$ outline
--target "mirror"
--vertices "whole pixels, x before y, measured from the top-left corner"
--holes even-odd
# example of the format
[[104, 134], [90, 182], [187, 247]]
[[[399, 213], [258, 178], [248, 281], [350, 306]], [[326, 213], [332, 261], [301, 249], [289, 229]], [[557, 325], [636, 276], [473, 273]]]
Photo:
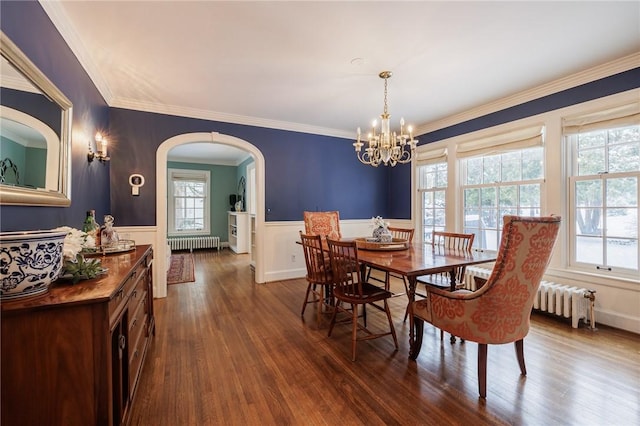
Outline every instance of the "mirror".
[[70, 160], [72, 104], [64, 95], [15, 45], [4, 33], [0, 32], [0, 205], [11, 205], [70, 206]]

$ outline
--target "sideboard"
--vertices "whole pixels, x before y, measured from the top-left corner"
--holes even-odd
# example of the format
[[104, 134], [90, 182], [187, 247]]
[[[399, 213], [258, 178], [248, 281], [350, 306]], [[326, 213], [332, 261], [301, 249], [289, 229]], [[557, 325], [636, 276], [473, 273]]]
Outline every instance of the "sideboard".
[[1, 420], [3, 425], [82, 425], [125, 425], [128, 418], [145, 357], [155, 331], [152, 277], [153, 252], [150, 245], [142, 245], [129, 252], [101, 256], [102, 264], [109, 271], [94, 279], [81, 281], [75, 284], [61, 280], [54, 282], [46, 294], [30, 298], [1, 302], [1, 377]]

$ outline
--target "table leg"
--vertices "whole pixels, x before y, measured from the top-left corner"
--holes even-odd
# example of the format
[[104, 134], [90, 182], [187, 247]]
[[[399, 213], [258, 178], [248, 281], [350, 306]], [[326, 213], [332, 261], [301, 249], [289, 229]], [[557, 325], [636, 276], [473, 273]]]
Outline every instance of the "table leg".
[[415, 343], [414, 321], [413, 312], [413, 303], [415, 299], [415, 292], [417, 285], [417, 276], [407, 276], [408, 284], [408, 295], [407, 293], [408, 301], [409, 331], [409, 353], [412, 354], [413, 352], [413, 347]]

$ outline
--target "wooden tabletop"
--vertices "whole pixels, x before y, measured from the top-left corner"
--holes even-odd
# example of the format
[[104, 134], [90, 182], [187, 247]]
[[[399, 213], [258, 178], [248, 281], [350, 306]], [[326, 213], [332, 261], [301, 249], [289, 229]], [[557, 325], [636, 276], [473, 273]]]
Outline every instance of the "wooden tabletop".
[[413, 243], [408, 249], [387, 251], [358, 249], [358, 258], [361, 262], [369, 266], [406, 276], [410, 278], [422, 275], [447, 271], [455, 267], [491, 262], [496, 260], [496, 254], [476, 251], [465, 251], [435, 247], [428, 243]]

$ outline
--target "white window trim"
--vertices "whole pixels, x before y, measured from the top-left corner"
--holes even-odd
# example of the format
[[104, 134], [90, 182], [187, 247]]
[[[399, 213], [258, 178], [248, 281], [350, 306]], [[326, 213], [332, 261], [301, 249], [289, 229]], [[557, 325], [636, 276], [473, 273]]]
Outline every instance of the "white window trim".
[[[167, 171], [167, 232], [168, 236], [187, 236], [210, 235], [210, 225], [211, 221], [210, 208], [211, 186], [210, 179], [210, 171], [199, 169], [181, 169], [169, 168]], [[204, 209], [204, 229], [199, 231], [178, 231], [173, 228], [175, 217], [175, 207], [173, 193], [173, 176], [177, 174], [186, 176], [193, 175], [195, 179], [204, 177], [207, 193]]]

